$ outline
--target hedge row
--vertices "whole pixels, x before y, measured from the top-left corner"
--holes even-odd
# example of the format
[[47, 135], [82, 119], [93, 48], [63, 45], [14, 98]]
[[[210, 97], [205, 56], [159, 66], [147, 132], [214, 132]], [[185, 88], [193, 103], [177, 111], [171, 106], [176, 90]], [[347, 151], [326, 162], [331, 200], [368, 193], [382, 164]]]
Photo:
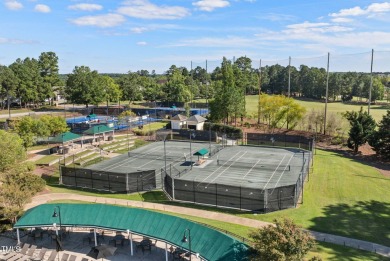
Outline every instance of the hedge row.
[[224, 133], [226, 134], [228, 138], [240, 139], [243, 137], [243, 133], [241, 129], [232, 126], [216, 123], [212, 123], [206, 122], [204, 126], [204, 130], [208, 130], [210, 127], [210, 123], [211, 125], [211, 130], [218, 133]]

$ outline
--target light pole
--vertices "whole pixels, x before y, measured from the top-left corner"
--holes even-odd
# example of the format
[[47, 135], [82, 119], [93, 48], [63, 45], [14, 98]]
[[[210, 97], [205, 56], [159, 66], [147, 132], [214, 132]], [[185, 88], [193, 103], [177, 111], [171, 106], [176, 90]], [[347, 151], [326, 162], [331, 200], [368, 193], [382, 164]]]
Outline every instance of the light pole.
[[[187, 228], [184, 230], [184, 234], [182, 240], [183, 243], [189, 242], [189, 250], [190, 254], [189, 259], [191, 261], [192, 254], [191, 249], [191, 241], [190, 230], [191, 229]], [[188, 238], [186, 237], [186, 233], [188, 230]]]

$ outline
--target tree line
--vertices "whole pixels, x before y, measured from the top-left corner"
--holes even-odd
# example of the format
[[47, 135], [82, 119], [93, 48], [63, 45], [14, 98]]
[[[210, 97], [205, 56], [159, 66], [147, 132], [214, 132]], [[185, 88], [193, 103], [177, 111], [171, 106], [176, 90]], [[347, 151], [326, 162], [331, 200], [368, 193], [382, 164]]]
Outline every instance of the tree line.
[[[245, 107], [244, 95], [253, 94], [258, 94], [260, 88], [262, 93], [275, 94], [287, 94], [289, 82], [291, 96], [303, 97], [320, 100], [325, 98], [325, 93], [327, 78], [327, 71], [323, 68], [309, 67], [305, 64], [299, 67], [275, 65], [265, 66], [260, 69], [252, 67], [252, 60], [247, 57], [240, 57], [231, 61], [223, 57], [222, 63], [211, 72], [199, 66], [189, 70], [185, 67], [179, 67], [172, 65], [164, 74], [158, 75], [154, 71], [141, 70], [124, 74], [102, 74], [86, 66], [76, 66], [70, 75], [59, 75], [58, 56], [53, 52], [43, 52], [37, 59], [33, 58], [18, 59], [9, 66], [0, 65], [0, 100], [3, 110], [8, 96], [18, 99], [20, 105], [27, 106], [31, 104], [36, 106], [54, 98], [56, 91], [64, 96], [69, 103], [97, 105], [102, 102], [126, 100], [130, 102], [143, 100], [169, 102], [189, 102], [199, 98], [208, 99], [220, 99], [228, 101], [227, 114], [235, 114], [235, 118], [243, 114]], [[356, 72], [331, 72], [329, 76], [329, 99], [335, 101], [339, 100], [350, 101], [353, 97], [368, 98], [371, 79], [369, 74]], [[375, 75], [372, 84], [372, 101], [383, 99], [385, 92], [389, 92], [390, 77], [383, 75]], [[225, 93], [222, 98], [216, 94]], [[230, 106], [233, 96], [235, 100]]]

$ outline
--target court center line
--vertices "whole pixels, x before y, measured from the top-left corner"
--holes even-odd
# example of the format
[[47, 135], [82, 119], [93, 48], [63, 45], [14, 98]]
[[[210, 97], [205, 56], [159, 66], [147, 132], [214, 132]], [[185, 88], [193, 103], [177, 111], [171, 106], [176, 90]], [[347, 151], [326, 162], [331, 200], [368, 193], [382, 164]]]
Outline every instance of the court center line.
[[259, 159], [252, 167], [242, 178], [242, 181], [253, 169], [260, 161], [261, 160], [263, 159]]
[[[281, 178], [284, 174], [290, 162], [294, 156], [296, 154], [293, 154], [290, 158], [286, 166], [281, 174], [274, 187], [272, 190], [271, 195], [277, 186]], [[291, 168], [290, 169], [291, 171]]]
[[[209, 175], [206, 177], [201, 181], [200, 182], [198, 185], [199, 187], [199, 184], [204, 182], [217, 171], [225, 165], [226, 163], [223, 164], [223, 165], [219, 167]], [[239, 151], [228, 160], [234, 159], [232, 158], [236, 157], [237, 154], [241, 153], [241, 151]]]
[[228, 167], [217, 175], [213, 180], [208, 183], [209, 184], [213, 182], [218, 178], [226, 171], [231, 167], [229, 166], [231, 166], [238, 160], [244, 156], [247, 152], [247, 151], [244, 153], [238, 158], [237, 159], [237, 160], [232, 162]]
[[264, 191], [266, 187], [270, 182], [270, 181], [276, 172], [277, 170], [284, 160], [284, 158], [285, 158], [287, 154], [284, 154], [283, 158], [282, 159], [279, 163], [275, 170], [272, 174], [270, 178], [269, 178], [267, 182], [263, 188]]

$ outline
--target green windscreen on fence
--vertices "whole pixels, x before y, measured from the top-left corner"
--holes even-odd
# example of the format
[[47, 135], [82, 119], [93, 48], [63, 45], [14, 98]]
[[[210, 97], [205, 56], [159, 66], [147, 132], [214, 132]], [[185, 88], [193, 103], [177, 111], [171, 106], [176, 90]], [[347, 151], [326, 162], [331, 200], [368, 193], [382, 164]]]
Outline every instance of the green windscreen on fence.
[[99, 204], [43, 204], [29, 210], [19, 219], [13, 228], [47, 227], [59, 222], [58, 217], [53, 217], [53, 212], [55, 207], [60, 210], [62, 226], [92, 227], [122, 231], [130, 230], [133, 233], [150, 237], [159, 240], [170, 243], [179, 247], [189, 250], [188, 242], [181, 242], [185, 231], [190, 231], [191, 241], [191, 249], [193, 253], [198, 253], [203, 258], [207, 260], [247, 260], [249, 249], [247, 245], [236, 239], [218, 231], [184, 219], [147, 210]]

